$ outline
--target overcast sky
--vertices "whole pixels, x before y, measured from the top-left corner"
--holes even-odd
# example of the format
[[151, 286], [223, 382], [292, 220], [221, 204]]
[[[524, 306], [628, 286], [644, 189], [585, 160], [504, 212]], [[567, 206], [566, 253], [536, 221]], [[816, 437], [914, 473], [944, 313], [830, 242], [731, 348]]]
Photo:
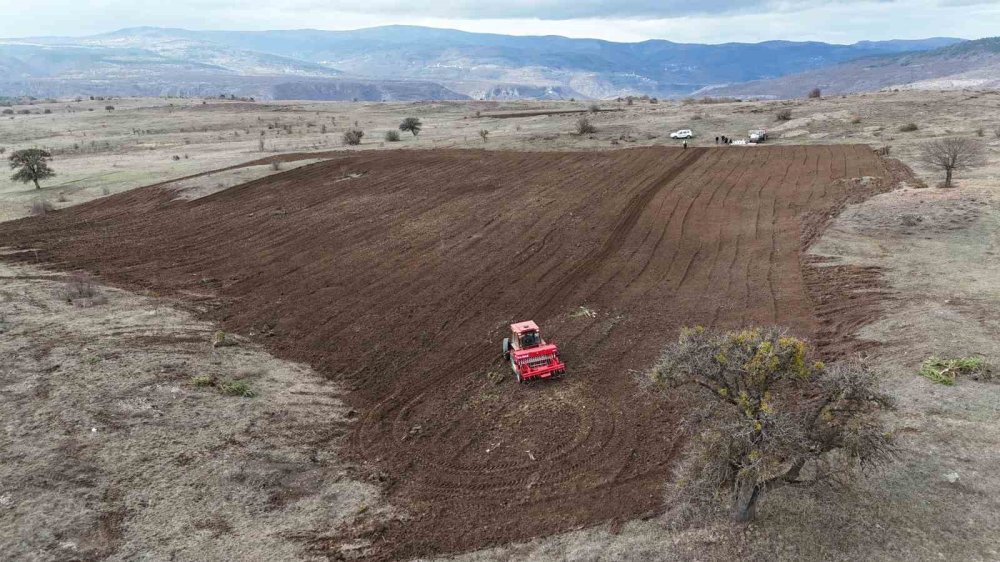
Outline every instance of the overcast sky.
[[656, 38], [676, 41], [712, 43], [782, 39], [849, 43], [864, 39], [917, 38], [944, 36], [972, 38], [1000, 35], [1000, 0], [481, 0], [30, 0], [0, 0], [0, 37], [52, 35], [86, 35], [135, 26], [181, 27], [191, 29], [255, 30], [312, 28], [321, 29], [347, 29], [392, 24], [408, 24], [510, 34], [552, 34], [633, 42]]

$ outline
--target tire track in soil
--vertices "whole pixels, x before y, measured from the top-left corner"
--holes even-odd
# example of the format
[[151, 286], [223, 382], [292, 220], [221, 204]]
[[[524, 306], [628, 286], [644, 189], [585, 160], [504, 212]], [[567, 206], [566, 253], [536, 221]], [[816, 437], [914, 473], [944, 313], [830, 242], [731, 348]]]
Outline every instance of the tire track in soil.
[[[318, 533], [308, 548], [335, 557], [343, 540], [370, 539], [369, 558], [395, 559], [480, 548], [611, 520], [625, 520], [660, 509], [661, 489], [681, 444], [670, 430], [685, 406], [640, 390], [632, 373], [646, 369], [682, 325], [698, 323], [722, 327], [781, 319], [803, 334], [832, 340], [864, 319], [856, 311], [839, 323], [844, 306], [831, 297], [838, 290], [801, 261], [799, 232], [858, 192], [836, 174], [863, 170], [888, 175], [866, 146], [649, 149], [578, 153], [533, 153], [444, 150], [337, 154], [334, 159], [258, 180], [190, 202], [174, 201], [168, 191], [154, 185], [34, 219], [0, 225], [0, 246], [29, 247], [58, 268], [91, 270], [113, 283], [175, 296], [216, 290], [215, 306], [204, 315], [232, 331], [254, 336], [278, 356], [307, 363], [348, 387], [347, 401], [362, 414], [343, 443], [364, 474], [380, 475], [388, 499], [406, 510], [404, 518]], [[532, 316], [561, 347], [572, 373], [557, 383], [520, 386], [509, 376], [498, 386], [482, 375], [490, 369], [504, 370], [497, 346], [507, 323]], [[852, 275], [841, 280], [851, 290], [876, 283], [870, 275]], [[597, 308], [596, 318], [572, 314], [583, 303]], [[812, 294], [825, 299], [821, 308], [811, 305]], [[365, 171], [362, 177], [342, 180], [350, 171]]]

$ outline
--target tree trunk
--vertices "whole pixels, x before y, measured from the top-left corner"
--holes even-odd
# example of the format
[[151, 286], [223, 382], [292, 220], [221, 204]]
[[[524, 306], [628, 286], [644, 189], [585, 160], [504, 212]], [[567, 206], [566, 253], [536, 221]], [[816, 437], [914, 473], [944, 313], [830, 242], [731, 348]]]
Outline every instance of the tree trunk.
[[953, 171], [951, 168], [947, 168], [949, 169], [946, 169], [946, 177], [944, 185], [945, 188], [949, 188], [952, 187], [952, 175]]
[[745, 523], [752, 521], [756, 515], [757, 502], [759, 498], [762, 486], [756, 482], [743, 485], [739, 485], [737, 491], [734, 508], [733, 517], [736, 522]]
[[37, 178], [33, 178], [34, 186], [35, 184], [36, 189], [40, 189], [40, 186], [38, 181]]

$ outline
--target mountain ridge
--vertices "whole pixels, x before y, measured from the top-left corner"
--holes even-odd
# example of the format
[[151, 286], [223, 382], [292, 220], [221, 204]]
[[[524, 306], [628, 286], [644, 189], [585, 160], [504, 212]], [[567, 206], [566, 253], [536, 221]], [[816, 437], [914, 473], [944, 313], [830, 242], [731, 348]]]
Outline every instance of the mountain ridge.
[[[776, 40], [758, 43], [693, 44], [657, 39], [633, 43], [563, 37], [558, 35], [524, 36], [476, 33], [447, 29], [396, 25], [344, 31], [301, 30], [241, 31], [209, 30], [205, 31], [144, 26], [81, 37], [44, 37], [0, 40], [0, 67], [16, 71], [0, 81], [0, 94], [16, 94], [17, 83], [34, 82], [36, 91], [44, 91], [44, 82], [75, 81], [80, 88], [94, 88], [99, 80], [140, 80], [140, 84], [121, 84], [129, 89], [196, 94], [218, 88], [223, 93], [271, 98], [282, 94], [274, 89], [275, 76], [312, 84], [306, 89], [317, 95], [325, 91], [339, 99], [345, 89], [335, 86], [340, 81], [395, 84], [391, 89], [368, 88], [365, 95], [384, 99], [407, 99], [422, 89], [408, 88], [404, 98], [394, 92], [406, 82], [425, 83], [423, 91], [435, 99], [603, 98], [637, 95], [680, 97], [714, 86], [780, 77], [874, 55], [957, 44], [962, 40], [950, 38], [861, 42], [851, 45]], [[91, 48], [92, 57], [78, 57], [76, 70], [54, 62], [63, 48], [71, 59], [79, 47]], [[122, 60], [121, 49], [131, 49], [132, 60]], [[19, 45], [23, 55], [19, 60], [11, 45]], [[318, 87], [315, 80], [326, 80], [328, 87]], [[231, 77], [260, 77], [256, 81]], [[302, 90], [283, 88], [282, 92]]]
[[844, 94], [887, 89], [923, 89], [1000, 88], [1000, 36], [967, 41], [927, 51], [895, 53], [862, 58], [819, 69], [772, 79], [705, 88], [699, 91], [698, 95], [717, 96], [779, 98], [801, 97], [812, 88], [820, 88], [825, 94]]

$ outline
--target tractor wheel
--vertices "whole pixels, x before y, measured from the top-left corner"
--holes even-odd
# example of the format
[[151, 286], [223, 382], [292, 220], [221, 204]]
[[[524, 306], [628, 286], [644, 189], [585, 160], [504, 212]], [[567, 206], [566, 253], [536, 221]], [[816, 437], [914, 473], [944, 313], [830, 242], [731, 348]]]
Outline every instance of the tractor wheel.
[[516, 379], [518, 383], [523, 383], [525, 382], [522, 378], [520, 373], [517, 368], [515, 363], [514, 362], [512, 357], [509, 361], [512, 369], [515, 375]]
[[504, 338], [502, 345], [503, 356], [505, 361], [510, 361], [510, 338]]

